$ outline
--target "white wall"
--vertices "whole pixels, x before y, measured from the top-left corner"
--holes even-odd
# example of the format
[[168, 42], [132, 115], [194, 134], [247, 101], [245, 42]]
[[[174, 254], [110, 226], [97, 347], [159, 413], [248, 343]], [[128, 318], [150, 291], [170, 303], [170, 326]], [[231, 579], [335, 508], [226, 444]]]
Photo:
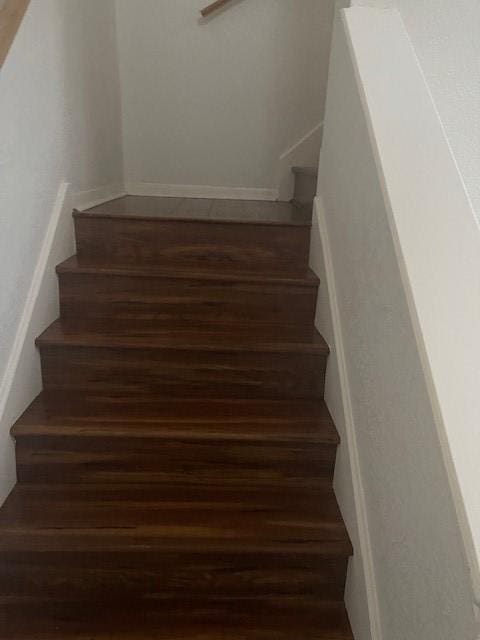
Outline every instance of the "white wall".
[[[354, 479], [355, 489], [364, 502], [366, 519], [358, 542], [354, 528], [355, 552], [361, 554], [371, 614], [379, 613], [372, 628], [375, 640], [474, 640], [477, 636], [470, 569], [475, 569], [466, 529], [478, 523], [478, 395], [473, 394], [479, 378], [472, 371], [480, 360], [478, 329], [480, 318], [480, 239], [468, 201], [428, 91], [397, 11], [350, 9], [345, 12], [347, 28], [336, 31], [332, 59], [317, 206], [324, 250], [314, 243], [312, 260], [323, 263], [327, 252], [332, 262], [326, 289], [335, 296], [320, 300], [318, 319], [320, 330], [337, 321], [333, 357], [337, 359], [329, 370], [326, 399], [334, 415], [351, 412], [353, 429], [344, 433], [349, 449], [350, 464], [340, 461], [336, 482], [340, 504], [350, 527], [357, 519], [349, 485], [357, 452], [360, 475]], [[350, 577], [350, 585], [359, 590], [348, 603], [358, 638], [368, 638], [368, 629], [354, 606], [366, 601], [361, 580]], [[339, 398], [337, 382], [343, 354], [346, 371], [346, 394]], [[373, 573], [368, 575], [369, 557], [361, 549], [362, 544], [371, 554]]]
[[400, 12], [414, 47], [450, 144], [477, 215], [480, 219], [480, 40], [479, 36], [480, 14], [480, 3], [476, 0], [357, 0], [356, 4], [397, 7]]
[[0, 291], [0, 501], [14, 479], [12, 447], [8, 433], [11, 422], [4, 417], [8, 378], [11, 374], [7, 367], [43, 241], [61, 183], [72, 182], [74, 191], [87, 191], [100, 187], [109, 188], [123, 181], [118, 70], [116, 58], [115, 15], [114, 0], [32, 0], [0, 75], [0, 269], [2, 276]]
[[354, 470], [355, 462], [351, 458], [346, 409], [343, 401], [342, 388], [341, 355], [337, 347], [335, 320], [332, 316], [332, 307], [331, 298], [334, 292], [329, 271], [328, 256], [324, 250], [324, 230], [319, 227], [321, 222], [316, 205], [313, 218], [310, 264], [312, 269], [318, 276], [321, 283], [317, 304], [316, 325], [330, 347], [330, 355], [328, 359], [325, 392], [325, 401], [328, 406], [341, 439], [341, 443], [338, 450], [335, 469], [334, 488], [354, 549], [354, 554], [350, 560], [347, 577], [345, 600], [356, 640], [379, 640], [371, 631], [371, 624], [374, 616], [370, 613], [366, 574], [369, 570], [365, 565], [367, 555], [362, 547], [361, 526], [363, 504], [361, 496], [355, 495], [355, 482], [359, 483]]
[[[314, 209], [310, 255], [310, 266], [320, 279], [321, 285], [317, 302], [316, 325], [330, 346], [330, 355], [328, 360], [325, 390], [325, 399], [341, 438], [335, 469], [334, 488], [354, 549], [354, 554], [349, 563], [347, 578], [345, 598], [350, 620], [356, 640], [379, 640], [377, 603], [375, 599], [375, 594], [369, 593], [369, 584], [372, 580], [373, 569], [369, 549], [365, 547], [364, 538], [368, 536], [363, 489], [360, 474], [358, 455], [349, 433], [355, 426], [349, 422], [348, 410], [344, 396], [345, 391], [342, 387], [346, 385], [344, 365], [338, 343], [338, 318], [334, 318], [335, 290], [333, 279], [333, 265], [325, 241], [325, 220], [321, 218], [319, 209], [320, 203], [317, 197]], [[350, 0], [335, 0], [335, 30], [340, 28], [341, 15], [340, 10], [350, 6]], [[334, 74], [338, 72], [333, 58], [329, 74]]]
[[209, 3], [204, 0], [118, 0], [118, 35], [123, 96], [123, 126], [125, 146], [125, 171], [127, 183], [146, 183], [273, 188], [278, 187], [279, 157], [322, 121], [328, 65], [333, 5], [333, 0], [302, 0], [300, 11], [298, 0], [241, 0], [202, 24], [199, 20], [199, 9]]

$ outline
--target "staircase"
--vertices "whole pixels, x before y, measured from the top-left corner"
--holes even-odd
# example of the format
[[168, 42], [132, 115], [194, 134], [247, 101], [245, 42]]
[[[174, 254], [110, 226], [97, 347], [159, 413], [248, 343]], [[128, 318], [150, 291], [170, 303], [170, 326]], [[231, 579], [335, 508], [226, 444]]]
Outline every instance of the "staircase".
[[347, 564], [352, 548], [331, 487], [338, 437], [322, 398], [328, 347], [313, 325], [318, 283], [308, 264], [311, 207], [292, 204], [126, 197], [74, 215], [78, 254], [58, 267], [61, 317], [38, 338], [45, 389], [11, 430], [16, 440], [18, 483], [0, 512], [0, 639], [5, 640], [343, 640], [352, 638], [343, 600]]

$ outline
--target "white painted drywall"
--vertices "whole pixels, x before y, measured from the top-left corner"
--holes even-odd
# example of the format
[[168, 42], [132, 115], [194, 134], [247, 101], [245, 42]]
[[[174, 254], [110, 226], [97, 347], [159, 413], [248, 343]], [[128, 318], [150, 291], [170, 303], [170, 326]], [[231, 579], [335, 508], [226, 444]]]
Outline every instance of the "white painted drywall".
[[318, 197], [315, 203], [311, 238], [310, 265], [319, 278], [321, 283], [317, 304], [316, 325], [329, 345], [330, 353], [327, 364], [325, 399], [341, 439], [336, 459], [334, 488], [354, 549], [354, 554], [349, 563], [347, 578], [345, 598], [351, 624], [356, 640], [378, 640], [370, 628], [375, 619], [376, 602], [373, 606], [374, 612], [370, 612], [369, 598], [376, 597], [374, 589], [369, 592], [367, 575], [369, 568], [365, 563], [369, 561], [368, 534], [366, 527], [365, 506], [358, 457], [355, 450], [355, 444], [349, 431], [354, 428], [353, 422], [348, 424], [348, 399], [344, 396], [348, 389], [348, 382], [344, 377], [341, 347], [341, 342], [338, 338], [339, 326], [338, 317], [335, 317], [336, 305], [333, 267], [326, 235], [325, 216]]
[[[471, 564], [459, 500], [467, 507], [468, 522], [475, 532], [478, 517], [479, 403], [475, 389], [480, 358], [478, 327], [480, 320], [480, 239], [474, 217], [440, 122], [397, 11], [362, 9], [346, 10], [347, 32], [339, 28], [334, 38], [323, 147], [321, 155], [319, 184], [333, 269], [342, 347], [345, 355], [374, 571], [374, 584], [367, 584], [367, 589], [375, 589], [379, 605], [381, 629], [378, 640], [475, 640], [478, 636], [472, 601]], [[338, 494], [347, 522], [354, 520], [351, 497]], [[327, 383], [327, 399], [335, 413], [340, 404]]]
[[278, 187], [279, 160], [282, 155], [322, 121], [328, 66], [334, 0], [302, 0], [300, 11], [298, 0], [240, 0], [202, 24], [199, 20], [199, 9], [206, 4], [205, 0], [118, 0], [118, 35], [123, 102], [123, 121], [126, 182], [132, 184], [152, 183], [164, 185], [199, 185], [271, 189]]
[[[25, 306], [42, 245], [61, 183], [71, 182], [73, 191], [86, 191], [108, 185], [123, 183], [118, 69], [116, 56], [115, 19], [114, 0], [32, 0], [8, 57], [0, 72], [0, 272], [3, 276], [0, 291], [0, 387], [3, 394], [7, 365]], [[0, 499], [4, 497], [14, 479], [12, 449], [8, 431], [11, 425], [8, 420], [2, 420], [0, 427]]]
[[[354, 554], [350, 561], [348, 570], [345, 597], [351, 624], [356, 640], [380, 640], [378, 629], [379, 624], [378, 603], [376, 595], [364, 494], [355, 437], [352, 433], [355, 427], [349, 411], [348, 384], [346, 377], [344, 356], [341, 341], [338, 336], [340, 330], [332, 260], [327, 234], [325, 215], [321, 202], [317, 197], [314, 208], [310, 255], [310, 266], [320, 279], [321, 284], [317, 302], [316, 325], [330, 346], [330, 354], [327, 364], [325, 398], [341, 439], [336, 461], [334, 485], [336, 495], [341, 508], [354, 549]], [[340, 10], [350, 6], [350, 0], [335, 0], [335, 29], [340, 29], [338, 22], [341, 18]], [[330, 69], [332, 75], [338, 71], [333, 63]]]
[[480, 2], [476, 0], [357, 0], [355, 4], [396, 7], [400, 12], [414, 47], [459, 168], [478, 217], [480, 217], [480, 39]]

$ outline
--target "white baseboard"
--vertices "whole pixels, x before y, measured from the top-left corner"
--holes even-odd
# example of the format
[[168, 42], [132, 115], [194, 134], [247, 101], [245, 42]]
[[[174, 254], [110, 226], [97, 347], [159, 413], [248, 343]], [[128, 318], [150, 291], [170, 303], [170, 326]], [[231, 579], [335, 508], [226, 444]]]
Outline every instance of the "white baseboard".
[[105, 185], [92, 190], [78, 192], [73, 195], [72, 198], [73, 207], [80, 211], [82, 211], [99, 205], [105, 202], [122, 197], [126, 195], [125, 188], [122, 183], [115, 183], [113, 184]]
[[5, 499], [15, 482], [15, 461], [13, 445], [9, 433], [11, 426], [41, 390], [42, 386], [39, 358], [35, 346], [35, 338], [59, 315], [58, 289], [55, 266], [72, 255], [75, 251], [72, 211], [72, 199], [70, 185], [64, 182], [59, 189], [32, 279], [22, 314], [0, 388], [0, 504]]
[[335, 346], [330, 357], [336, 357], [341, 390], [347, 444], [352, 479], [355, 504], [355, 515], [358, 531], [361, 558], [367, 594], [367, 599], [369, 614], [371, 640], [382, 640], [382, 631], [378, 596], [375, 577], [371, 541], [367, 516], [365, 495], [363, 485], [352, 404], [348, 379], [345, 350], [340, 319], [340, 314], [332, 258], [324, 207], [321, 197], [316, 197], [314, 205], [314, 214], [317, 218], [323, 255], [324, 270], [326, 277], [326, 283]]
[[294, 181], [294, 177], [292, 173], [292, 167], [297, 166], [318, 166], [319, 156], [323, 133], [323, 122], [320, 122], [308, 132], [299, 140], [282, 154], [279, 159], [277, 178], [279, 200], [288, 201], [293, 197]]
[[129, 195], [145, 196], [216, 199], [233, 199], [250, 201], [254, 200], [269, 201], [276, 201], [278, 198], [278, 192], [274, 189], [231, 187], [212, 186], [200, 185], [172, 185], [152, 183], [138, 183], [130, 182], [125, 185], [125, 189]]

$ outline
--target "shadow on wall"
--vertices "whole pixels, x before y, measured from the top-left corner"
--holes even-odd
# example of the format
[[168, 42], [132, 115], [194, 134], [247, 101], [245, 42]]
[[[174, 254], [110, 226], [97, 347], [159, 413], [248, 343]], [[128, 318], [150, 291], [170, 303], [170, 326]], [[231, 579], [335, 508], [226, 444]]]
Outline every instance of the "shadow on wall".
[[[293, 193], [292, 166], [317, 166], [321, 142], [334, 11], [334, 0], [322, 2], [304, 0], [301, 12], [297, 3], [289, 3], [275, 23], [278, 36], [274, 42], [272, 73], [266, 79], [268, 84], [267, 97], [263, 114], [266, 139], [271, 144], [266, 148], [270, 165], [269, 183], [279, 189], [279, 200], [289, 200]], [[283, 118], [275, 118], [271, 116], [283, 102]], [[312, 24], [317, 27], [312, 37], [306, 37]], [[300, 67], [295, 56], [303, 61]]]
[[119, 45], [123, 106], [126, 182], [130, 184], [179, 185], [205, 185], [222, 187], [277, 188], [279, 157], [321, 123], [323, 116], [334, 0], [302, 0], [300, 12], [298, 0], [237, 1], [204, 24], [199, 24], [198, 11], [205, 3], [198, 0], [173, 3], [167, 0], [144, 0], [140, 3], [118, 0]]
[[[120, 90], [116, 38], [115, 2], [99, 2], [95, 0], [82, 0], [82, 2], [69, 0], [55, 3], [62, 27], [61, 31], [63, 56], [63, 93], [70, 126], [65, 130], [67, 148], [77, 147], [77, 153], [70, 153], [67, 170], [76, 191], [80, 191], [118, 182], [122, 179], [123, 169], [120, 108]], [[99, 55], [103, 60], [99, 65]]]
[[[4, 276], [0, 290], [0, 502], [15, 481], [13, 448], [9, 430], [15, 420], [41, 388], [38, 358], [29, 331], [40, 331], [56, 311], [55, 303], [47, 312], [35, 313], [37, 284], [48, 254], [48, 233], [64, 183], [70, 182], [78, 189], [90, 190], [104, 184], [121, 182], [123, 178], [118, 71], [115, 42], [115, 0], [32, 0], [0, 75], [2, 98], [0, 102], [0, 271]], [[73, 254], [73, 247], [67, 242], [64, 249]], [[55, 275], [52, 267], [52, 289], [56, 287]]]

